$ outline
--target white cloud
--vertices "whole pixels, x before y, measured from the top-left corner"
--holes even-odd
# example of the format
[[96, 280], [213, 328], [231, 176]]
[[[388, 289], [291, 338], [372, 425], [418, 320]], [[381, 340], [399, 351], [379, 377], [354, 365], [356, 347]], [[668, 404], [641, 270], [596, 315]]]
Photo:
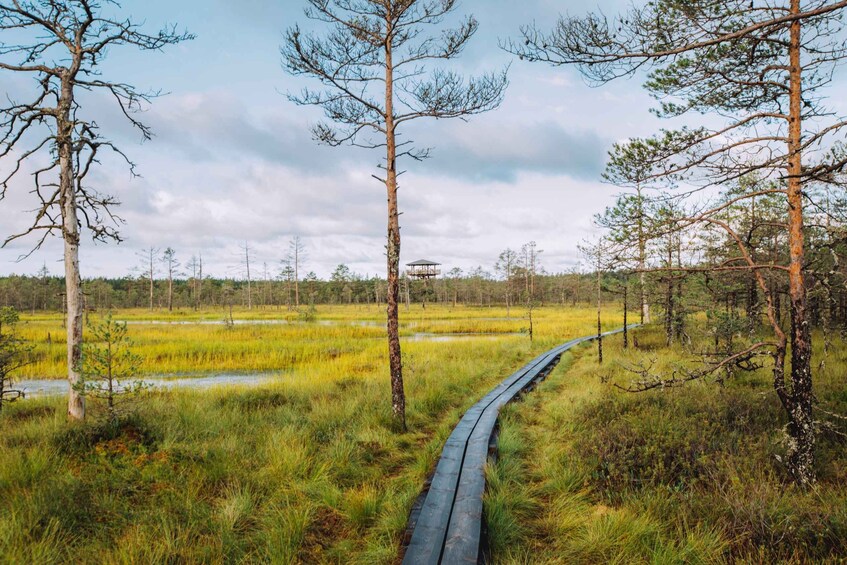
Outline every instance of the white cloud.
[[[122, 164], [108, 159], [91, 179], [97, 188], [120, 197], [124, 245], [83, 245], [83, 275], [125, 276], [138, 262], [135, 252], [145, 247], [174, 247], [183, 261], [202, 251], [207, 272], [221, 276], [232, 274], [245, 240], [254, 248], [255, 263], [275, 271], [292, 235], [301, 234], [310, 252], [306, 268], [326, 277], [338, 263], [346, 263], [359, 273], [384, 274], [385, 189], [371, 177], [382, 157], [378, 152], [320, 147], [311, 140], [309, 127], [319, 113], [292, 105], [278, 92], [298, 88], [301, 82], [286, 76], [279, 67], [275, 49], [283, 29], [301, 18], [299, 7], [283, 2], [271, 9], [258, 0], [233, 11], [230, 1], [209, 3], [189, 0], [175, 7], [163, 0], [132, 6], [135, 14], [159, 22], [166, 13], [201, 34], [198, 40], [158, 58], [120, 57], [105, 70], [127, 73], [130, 80], [175, 92], [157, 101], [143, 116], [157, 136], [144, 145], [114, 110], [96, 105], [102, 130], [111, 133], [138, 166], [142, 178], [131, 178]], [[435, 157], [424, 163], [405, 162], [410, 172], [401, 178], [403, 260], [426, 257], [440, 260], [447, 267], [491, 266], [502, 249], [534, 240], [545, 250], [544, 263], [548, 270], [559, 270], [576, 261], [576, 244], [591, 231], [591, 217], [611, 201], [612, 189], [596, 182], [610, 140], [654, 131], [646, 108], [650, 101], [631, 80], [600, 92], [587, 88], [573, 71], [515, 62], [511, 70], [512, 86], [501, 110], [463, 122], [429, 122], [408, 131], [422, 145], [433, 145]], [[497, 48], [497, 40], [517, 33], [517, 26], [537, 15], [541, 24], [550, 24], [553, 14], [568, 7], [544, 0], [521, 4], [504, 0], [463, 3], [462, 12], [475, 10], [483, 28], [462, 63], [472, 73], [506, 64], [512, 57]], [[35, 203], [29, 192], [30, 178], [20, 176], [0, 206], [0, 236], [25, 228]], [[54, 240], [22, 264], [13, 261], [33, 243], [31, 239], [0, 250], [0, 274], [36, 271], [45, 260], [54, 273], [60, 272], [61, 244]], [[234, 58], [233, 49], [254, 49]], [[191, 22], [200, 9], [208, 17]]]

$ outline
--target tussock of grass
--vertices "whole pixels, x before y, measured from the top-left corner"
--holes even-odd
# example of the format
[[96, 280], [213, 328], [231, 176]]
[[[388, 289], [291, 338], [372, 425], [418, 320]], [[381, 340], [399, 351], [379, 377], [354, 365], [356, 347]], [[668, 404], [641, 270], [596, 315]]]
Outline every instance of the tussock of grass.
[[[521, 405], [507, 408], [502, 424], [504, 443], [498, 463], [490, 469], [486, 507], [495, 561], [505, 563], [680, 563], [837, 561], [847, 555], [847, 456], [836, 436], [822, 435], [818, 446], [819, 484], [807, 492], [794, 488], [776, 457], [782, 452], [784, 417], [772, 391], [768, 371], [733, 376], [722, 386], [713, 382], [695, 383], [679, 389], [630, 395], [612, 388], [609, 383], [625, 384], [634, 376], [623, 368], [646, 356], [655, 358], [656, 370], [668, 369], [682, 360], [683, 351], [662, 347], [660, 333], [652, 328], [638, 332], [640, 350], [623, 351], [619, 338], [608, 339], [604, 347], [609, 361], [599, 369], [594, 351], [587, 346], [577, 351], [577, 359], [568, 369], [560, 368]], [[830, 410], [847, 413], [842, 374], [847, 364], [840, 342], [816, 375], [818, 399]]]
[[[262, 387], [147, 393], [137, 405], [137, 414], [111, 426], [92, 421], [81, 427], [66, 424], [64, 399], [35, 399], [14, 403], [0, 415], [0, 553], [3, 561], [26, 563], [297, 562], [394, 563], [410, 509], [453, 426], [464, 411], [494, 385], [539, 352], [576, 335], [591, 333], [593, 314], [588, 310], [539, 310], [546, 319], [532, 348], [527, 337], [404, 343], [409, 433], [397, 433], [391, 417], [387, 362], [380, 328], [350, 324], [367, 309], [319, 310], [319, 318], [345, 321], [342, 325], [236, 326], [232, 331], [216, 326], [131, 325], [130, 332], [156, 374], [182, 366], [254, 369], [262, 363], [289, 370]], [[496, 310], [429, 308], [413, 313], [423, 325], [470, 316], [481, 331], [504, 321], [481, 319], [501, 316]], [[208, 353], [204, 366], [192, 352]], [[292, 358], [292, 365], [274, 366]], [[369, 315], [382, 317], [375, 307]]]

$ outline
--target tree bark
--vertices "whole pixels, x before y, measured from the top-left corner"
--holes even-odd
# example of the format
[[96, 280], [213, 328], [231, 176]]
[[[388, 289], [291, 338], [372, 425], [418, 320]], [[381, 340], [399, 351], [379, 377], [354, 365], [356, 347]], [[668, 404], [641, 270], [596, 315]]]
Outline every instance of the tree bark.
[[252, 297], [251, 276], [250, 272], [249, 251], [249, 246], [245, 242], [245, 260], [247, 280], [247, 304], [248, 310], [252, 310]]
[[152, 246], [149, 250], [150, 257], [149, 258], [149, 308], [152, 312], [154, 308], [154, 275], [153, 256], [154, 252]]
[[197, 289], [197, 309], [199, 309], [202, 303], [202, 296], [203, 274], [203, 269], [202, 254], [199, 254], [199, 268], [198, 275], [199, 277]]
[[665, 323], [666, 343], [669, 347], [673, 342], [673, 318], [674, 314], [673, 295], [673, 282], [671, 277], [669, 275], [666, 285], [665, 310]]
[[628, 319], [628, 279], [624, 280], [623, 297], [623, 345], [624, 349], [628, 349], [629, 344], [628, 333], [628, 325], [627, 327]]
[[62, 230], [63, 234], [67, 313], [67, 357], [69, 388], [68, 405], [68, 417], [72, 420], [83, 420], [85, 416], [85, 399], [75, 387], [82, 379], [80, 366], [83, 331], [83, 302], [81, 278], [79, 263], [79, 251], [80, 237], [77, 212], [76, 193], [74, 183], [74, 169], [72, 141], [73, 125], [70, 114], [73, 101], [73, 92], [70, 78], [65, 78], [62, 82], [59, 107], [57, 145], [60, 168], [60, 204], [62, 212]]
[[506, 283], [506, 302], [507, 318], [510, 318], [510, 309], [511, 305], [510, 294], [511, 294], [510, 287], [510, 278], [507, 274]]
[[597, 277], [597, 333], [598, 355], [598, 363], [602, 365], [603, 359], [602, 339], [601, 318], [601, 294], [602, 290], [601, 285], [601, 275], [599, 251], [599, 242], [598, 244], [598, 254]]
[[[788, 204], [789, 242], [789, 294], [791, 318], [791, 388], [788, 430], [791, 440], [788, 456], [788, 468], [797, 484], [809, 485], [815, 480], [814, 459], [815, 432], [812, 412], [813, 400], [811, 364], [812, 348], [807, 306], [807, 292], [804, 277], [804, 230], [802, 182], [802, 70], [800, 57], [801, 41], [801, 24], [799, 19], [791, 23], [789, 49], [790, 93]], [[800, 0], [791, 0], [791, 14], [800, 14]]]
[[[385, 54], [386, 76], [385, 80], [386, 150], [386, 181], [388, 212], [387, 243], [387, 328], [393, 416], [402, 430], [406, 431], [405, 408], [405, 396], [402, 372], [402, 361], [399, 331], [399, 307], [400, 247], [401, 243], [398, 208], [396, 157], [396, 144], [393, 99], [393, 58], [391, 39], [385, 42]], [[390, 27], [392, 18], [389, 13], [385, 23]], [[393, 33], [389, 28], [387, 35], [390, 39]]]
[[646, 239], [644, 225], [644, 208], [642, 194], [642, 188], [639, 183], [637, 187], [638, 211], [637, 229], [638, 235], [638, 266], [640, 271], [639, 282], [640, 320], [642, 324], [648, 324], [651, 322], [650, 307], [645, 294], [646, 278], [645, 266], [646, 268]]
[[168, 309], [171, 313], [173, 309], [173, 269], [169, 264], [168, 283]]
[[299, 251], [298, 247], [299, 245], [299, 241], [295, 242], [294, 265], [294, 280], [295, 302], [295, 307], [299, 309], [300, 304], [299, 297]]

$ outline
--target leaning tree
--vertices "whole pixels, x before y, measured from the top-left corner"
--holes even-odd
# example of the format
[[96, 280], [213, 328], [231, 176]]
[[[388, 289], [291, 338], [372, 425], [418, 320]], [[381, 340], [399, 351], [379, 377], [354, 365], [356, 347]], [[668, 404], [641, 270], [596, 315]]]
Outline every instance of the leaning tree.
[[[823, 90], [830, 83], [835, 66], [847, 56], [843, 38], [842, 12], [847, 2], [831, 0], [659, 0], [633, 6], [624, 14], [611, 18], [597, 12], [583, 17], [562, 17], [551, 31], [540, 31], [533, 25], [522, 29], [523, 38], [508, 47], [525, 59], [560, 65], [576, 65], [587, 80], [597, 85], [646, 70], [646, 89], [660, 101], [654, 112], [660, 117], [700, 122], [696, 126], [664, 131], [648, 140], [649, 162], [658, 168], [654, 178], [676, 178], [685, 194], [702, 189], [695, 199], [721, 190], [732, 181], [755, 174], [763, 181], [760, 187], [735, 198], [779, 197], [786, 215], [782, 228], [787, 236], [787, 261], [779, 264], [759, 264], [747, 253], [742, 239], [716, 216], [738, 200], [724, 199], [682, 219], [681, 226], [693, 222], [725, 228], [738, 247], [737, 261], [723, 267], [752, 271], [763, 287], [763, 272], [779, 273], [786, 282], [792, 322], [784, 333], [769, 310], [774, 339], [761, 342], [760, 347], [771, 352], [774, 363], [774, 388], [788, 416], [788, 469], [800, 485], [813, 482], [815, 431], [811, 361], [812, 352], [807, 297], [806, 220], [816, 184], [837, 182], [847, 162], [840, 138], [847, 123], [824, 106]], [[790, 344], [790, 371], [784, 371]]]
[[433, 68], [429, 64], [457, 58], [478, 29], [478, 21], [467, 16], [456, 27], [441, 29], [445, 20], [456, 8], [457, 0], [307, 0], [306, 18], [325, 24], [329, 31], [323, 35], [303, 31], [296, 26], [288, 30], [281, 51], [284, 66], [289, 73], [314, 78], [324, 87], [318, 90], [306, 89], [289, 97], [294, 103], [320, 107], [330, 122], [315, 125], [312, 133], [318, 142], [331, 146], [349, 145], [385, 151], [384, 177], [374, 176], [386, 187], [388, 204], [387, 255], [387, 320], [393, 415], [405, 430], [405, 408], [399, 328], [400, 233], [398, 201], [398, 158], [421, 160], [428, 156], [430, 150], [415, 148], [410, 140], [398, 142], [401, 125], [424, 118], [460, 118], [492, 110], [501, 103], [507, 84], [506, 71], [501, 71], [467, 79], [449, 69]]
[[151, 131], [134, 115], [160, 93], [142, 91], [129, 84], [105, 78], [101, 72], [101, 64], [112, 47], [127, 45], [143, 50], [158, 50], [194, 37], [171, 26], [151, 34], [143, 32], [139, 24], [118, 14], [120, 5], [112, 0], [0, 0], [0, 70], [33, 79], [31, 92], [20, 94], [0, 111], [0, 163], [7, 164], [0, 180], [0, 198], [9, 189], [12, 179], [22, 171], [33, 169], [34, 188], [38, 204], [29, 228], [6, 239], [4, 244], [31, 234], [37, 234], [36, 250], [52, 234], [59, 233], [63, 238], [67, 311], [67, 348], [68, 376], [70, 383], [68, 414], [71, 419], [83, 419], [85, 415], [84, 399], [78, 390], [83, 324], [83, 301], [79, 260], [81, 230], [86, 227], [96, 241], [121, 240], [117, 228], [122, 221], [112, 211], [118, 201], [112, 196], [103, 194], [90, 184], [89, 175], [104, 153], [112, 152], [127, 163], [134, 174], [135, 166], [118, 146], [102, 134], [91, 113], [111, 98], [123, 115], [145, 140], [151, 138]]

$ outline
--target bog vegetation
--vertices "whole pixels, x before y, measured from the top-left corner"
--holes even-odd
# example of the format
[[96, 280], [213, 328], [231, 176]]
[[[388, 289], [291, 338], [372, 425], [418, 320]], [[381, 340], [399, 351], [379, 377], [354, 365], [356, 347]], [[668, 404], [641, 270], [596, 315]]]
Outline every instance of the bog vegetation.
[[[176, 27], [148, 32], [96, 0], [32, 0], [0, 3], [0, 72], [30, 78], [34, 90], [0, 110], [0, 200], [36, 162], [33, 223], [5, 241], [33, 235], [35, 249], [53, 232], [64, 240], [64, 274], [0, 278], [0, 555], [23, 562], [394, 561], [410, 506], [458, 414], [535, 351], [632, 320], [646, 323], [635, 335], [597, 342], [596, 358], [583, 349], [567, 374], [561, 371], [503, 425], [501, 458], [491, 469], [486, 509], [495, 561], [666, 562], [841, 560], [845, 559], [845, 337], [847, 326], [846, 118], [827, 105], [847, 50], [843, 0], [661, 0], [634, 3], [621, 15], [562, 16], [549, 29], [527, 24], [500, 46], [526, 62], [574, 68], [595, 87], [636, 75], [657, 103], [653, 113], [670, 127], [611, 146], [603, 179], [623, 192], [596, 220], [604, 235], [580, 246], [589, 268], [565, 273], [545, 272], [539, 246], [531, 241], [467, 272], [453, 267], [437, 281], [412, 281], [401, 274], [398, 181], [403, 165], [428, 156], [398, 134], [407, 120], [466, 117], [498, 108], [508, 86], [506, 71], [467, 79], [438, 64], [458, 57], [479, 28], [475, 18], [453, 19], [456, 0], [308, 0], [309, 32], [294, 26], [286, 33], [281, 57], [288, 72], [309, 77], [320, 87], [289, 98], [296, 103], [321, 107], [330, 122], [313, 127], [317, 142], [385, 150], [381, 178], [388, 196], [386, 277], [362, 277], [340, 264], [326, 281], [308, 270], [308, 242], [295, 235], [279, 269], [257, 269], [249, 242], [243, 243], [243, 280], [212, 280], [199, 252], [181, 269], [179, 246], [144, 250], [140, 267], [122, 279], [82, 281], [79, 259], [83, 230], [98, 240], [120, 240], [114, 199], [90, 186], [90, 174], [107, 152], [135, 166], [98, 126], [81, 91], [106, 91], [134, 130], [150, 140], [151, 131], [135, 117], [156, 95], [97, 73], [113, 46], [155, 51], [194, 38]], [[147, 375], [201, 374], [214, 371], [274, 373], [271, 383], [253, 389], [168, 392], [129, 387], [142, 401], [123, 413], [115, 407], [121, 381]], [[55, 398], [21, 399], [27, 376], [70, 380], [66, 414]], [[94, 317], [87, 344], [83, 338], [84, 316]], [[431, 338], [456, 334], [475, 336], [447, 342]]]
[[[536, 335], [532, 345], [525, 334], [508, 335], [522, 326], [521, 318], [506, 318], [505, 309], [416, 307], [409, 317], [416, 325], [412, 331], [438, 334], [507, 332], [502, 336], [461, 336], [449, 341], [407, 340], [408, 432], [400, 432], [392, 418], [386, 379], [384, 327], [361, 324], [379, 317], [376, 308], [319, 308], [317, 322], [277, 326], [238, 324], [231, 331], [222, 325], [128, 325], [128, 332], [145, 361], [144, 371], [163, 372], [200, 363], [188, 343], [208, 353], [213, 364], [239, 352], [248, 341], [258, 341], [262, 351], [291, 351], [274, 357], [276, 376], [270, 383], [254, 388], [225, 388], [204, 392], [146, 391], [131, 411], [120, 413], [118, 426], [101, 417], [109, 406], [90, 398], [88, 423], [67, 423], [61, 398], [35, 398], [9, 405], [0, 416], [0, 553], [22, 563], [85, 562], [329, 562], [390, 563], [396, 559], [409, 511], [455, 422], [467, 407], [534, 354], [556, 345], [565, 336], [590, 334], [595, 314], [590, 309], [540, 309], [535, 312]], [[257, 351], [232, 361], [241, 368], [264, 356]], [[61, 324], [54, 314], [51, 321], [24, 316], [22, 324]], [[620, 313], [608, 317], [607, 328], [620, 324]], [[64, 375], [58, 356], [54, 375]], [[113, 313], [115, 318], [133, 318], [131, 313]]]
[[[605, 353], [617, 361], [598, 368], [596, 352], [589, 348], [580, 350], [520, 405], [507, 408], [502, 419], [498, 461], [488, 469], [487, 517], [495, 563], [719, 563], [723, 562], [776, 563], [840, 562], [847, 551], [847, 497], [844, 490], [847, 455], [843, 429], [822, 425], [817, 445], [818, 483], [812, 490], [795, 487], [782, 459], [787, 446], [782, 429], [788, 422], [771, 390], [771, 376], [764, 370], [724, 375], [720, 383], [695, 382], [684, 388], [634, 394], [622, 392], [613, 385], [628, 387], [634, 375], [627, 369], [649, 358], [655, 361], [656, 369], [670, 373], [690, 361], [690, 353], [680, 344], [668, 348], [660, 327], [637, 331], [638, 349], [623, 350], [620, 341], [610, 340]], [[829, 411], [847, 413], [844, 375], [847, 355], [842, 339], [826, 353], [822, 344], [814, 352], [826, 362], [817, 370], [819, 403]]]

